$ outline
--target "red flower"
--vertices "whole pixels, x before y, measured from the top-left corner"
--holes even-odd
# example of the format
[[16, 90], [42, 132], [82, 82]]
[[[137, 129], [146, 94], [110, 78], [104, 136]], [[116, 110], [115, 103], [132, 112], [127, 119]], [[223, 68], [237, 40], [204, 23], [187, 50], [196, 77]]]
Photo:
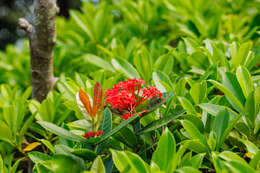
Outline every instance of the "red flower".
[[155, 97], [160, 97], [161, 99], [162, 95], [161, 92], [156, 88], [152, 86], [143, 86], [144, 82], [145, 83], [142, 79], [138, 79], [134, 78], [135, 79], [130, 79], [126, 81], [120, 82], [117, 84], [115, 84], [113, 88], [109, 90], [107, 90], [105, 95], [106, 103], [111, 104], [113, 108], [117, 109], [120, 111], [127, 112], [125, 113], [124, 113], [122, 117], [123, 119], [127, 119], [134, 115], [136, 113], [136, 109], [135, 108], [142, 103], [150, 99], [157, 98]]

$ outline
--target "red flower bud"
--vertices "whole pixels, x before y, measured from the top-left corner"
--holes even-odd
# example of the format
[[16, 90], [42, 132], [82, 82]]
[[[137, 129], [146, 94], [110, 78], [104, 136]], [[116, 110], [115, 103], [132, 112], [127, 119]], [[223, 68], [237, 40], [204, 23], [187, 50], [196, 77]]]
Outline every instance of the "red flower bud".
[[100, 136], [104, 133], [102, 132], [104, 131], [100, 130], [96, 132], [96, 136]]

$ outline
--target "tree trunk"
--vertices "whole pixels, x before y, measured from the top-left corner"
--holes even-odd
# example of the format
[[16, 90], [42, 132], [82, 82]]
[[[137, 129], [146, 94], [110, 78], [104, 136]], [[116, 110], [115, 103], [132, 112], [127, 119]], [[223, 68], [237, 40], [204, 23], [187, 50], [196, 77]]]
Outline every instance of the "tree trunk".
[[19, 19], [19, 23], [22, 29], [26, 31], [28, 35], [30, 43], [31, 65], [32, 94], [33, 98], [41, 101], [46, 98], [49, 91], [52, 90], [57, 80], [53, 74], [53, 60], [54, 48], [56, 41], [56, 15], [58, 11], [56, 4], [56, 0], [35, 0], [34, 3], [33, 20], [30, 24], [26, 19], [22, 18]]

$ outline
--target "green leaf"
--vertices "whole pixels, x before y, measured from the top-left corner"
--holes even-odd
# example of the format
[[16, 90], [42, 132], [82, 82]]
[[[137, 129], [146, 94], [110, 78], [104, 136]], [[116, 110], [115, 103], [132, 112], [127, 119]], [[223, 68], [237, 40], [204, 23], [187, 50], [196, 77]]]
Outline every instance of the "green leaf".
[[172, 92], [164, 92], [166, 93], [162, 93], [162, 99], [158, 97], [154, 99], [151, 100], [144, 108], [145, 112], [146, 111], [143, 115], [145, 115], [151, 112], [152, 112], [158, 108], [163, 104], [167, 102], [173, 97], [174, 93]]
[[98, 156], [94, 161], [91, 167], [91, 171], [93, 171], [95, 173], [106, 173], [106, 170], [102, 160], [100, 156]]
[[224, 141], [223, 137], [224, 137], [223, 135], [229, 124], [229, 113], [227, 109], [225, 109], [221, 111], [216, 115], [213, 125], [213, 129], [216, 134], [217, 139], [216, 140], [216, 150], [219, 150], [221, 146]]
[[236, 74], [237, 79], [242, 89], [244, 96], [247, 98], [250, 92], [253, 91], [254, 87], [253, 89], [253, 84], [251, 76], [249, 72], [245, 67], [241, 66], [240, 65], [237, 69]]
[[185, 92], [185, 86], [187, 82], [188, 81], [184, 78], [181, 78], [177, 83], [175, 87], [175, 94], [178, 96], [183, 96]]
[[215, 116], [217, 115], [219, 111], [221, 111], [225, 109], [227, 109], [231, 115], [235, 117], [237, 115], [239, 115], [237, 113], [230, 109], [230, 108], [214, 104], [208, 103], [205, 103], [197, 105], [203, 109], [203, 110], [212, 115]]
[[235, 75], [235, 74], [229, 72], [225, 72], [227, 73], [223, 74], [222, 78], [223, 82], [223, 85], [229, 89], [238, 100], [239, 100], [241, 104], [244, 104], [245, 100], [245, 96], [244, 98], [243, 92]]
[[174, 63], [174, 59], [172, 55], [169, 53], [164, 55], [163, 55], [156, 59], [154, 66], [155, 69], [158, 70], [162, 71], [163, 72], [168, 75], [172, 70], [173, 68]]
[[79, 167], [84, 169], [86, 166], [84, 160], [82, 158], [75, 155], [70, 152], [73, 152], [73, 148], [71, 148], [67, 145], [62, 144], [58, 144], [56, 145], [55, 146], [55, 154], [54, 156], [58, 155], [67, 156], [72, 159], [76, 162], [77, 162], [77, 163]]
[[192, 165], [192, 167], [197, 169], [201, 168], [204, 156], [205, 156], [205, 153], [200, 153], [192, 157], [190, 161]]
[[255, 102], [255, 94], [253, 90], [252, 92], [250, 92], [246, 100], [245, 107], [245, 114], [248, 120], [250, 120], [250, 124], [254, 124], [254, 122], [256, 118], [256, 110], [257, 104]]
[[52, 143], [47, 140], [43, 139], [39, 140], [53, 153], [55, 152], [54, 149], [53, 145], [51, 144]]
[[59, 136], [72, 141], [79, 142], [86, 142], [86, 140], [78, 136], [63, 128], [59, 127], [52, 123], [44, 121], [38, 121], [38, 122], [42, 127], [51, 132]]
[[138, 144], [137, 141], [136, 134], [135, 136], [134, 132], [127, 127], [123, 127], [125, 128], [122, 128], [119, 132], [114, 135], [114, 138], [123, 143], [132, 148], [136, 148], [137, 144]]
[[82, 57], [79, 57], [94, 65], [101, 68], [109, 71], [114, 72], [114, 70], [111, 64], [99, 57], [92, 54], [84, 54], [86, 55], [82, 55]]
[[108, 133], [105, 135], [101, 137], [103, 138], [99, 141], [98, 142], [98, 143], [102, 142], [119, 131], [133, 121], [138, 118], [140, 113], [138, 113], [134, 115], [126, 120], [122, 121], [117, 127], [113, 129]]
[[143, 47], [143, 48], [138, 51], [134, 57], [134, 64], [136, 67], [138, 71], [141, 75], [142, 77], [145, 81], [149, 81], [151, 77], [152, 73], [152, 61], [151, 57], [148, 52], [146, 48]]
[[128, 62], [124, 59], [112, 59], [111, 62], [114, 68], [118, 71], [122, 72], [126, 77], [131, 78], [135, 78], [139, 79], [140, 77], [138, 73], [134, 67]]
[[197, 116], [197, 113], [194, 107], [190, 101], [184, 97], [178, 97], [179, 100], [184, 109], [188, 112], [187, 113], [192, 115]]
[[121, 151], [111, 150], [112, 154], [112, 157], [115, 165], [120, 172], [131, 173], [147, 173], [149, 172], [147, 164], [137, 155], [131, 152], [127, 151]]
[[0, 119], [0, 140], [2, 140], [10, 143], [11, 145], [12, 143], [12, 132], [10, 128], [2, 121]]
[[250, 163], [249, 163], [251, 167], [255, 169], [257, 166], [258, 163], [259, 165], [260, 157], [260, 150], [258, 150], [258, 151], [255, 155], [250, 161]]
[[23, 124], [22, 128], [20, 129], [19, 136], [19, 146], [21, 146], [23, 141], [24, 135], [27, 131], [29, 127], [33, 122], [36, 115], [36, 113], [35, 113], [31, 115], [30, 116]]
[[154, 162], [159, 167], [161, 171], [165, 171], [167, 173], [172, 173], [174, 168], [172, 163], [174, 159], [176, 152], [176, 143], [174, 138], [170, 131], [169, 131], [167, 127], [166, 129], [160, 138], [156, 151], [153, 154], [151, 162], [153, 163]]
[[157, 88], [158, 89], [162, 92], [166, 92], [168, 90], [172, 90], [172, 85], [173, 85], [168, 76], [165, 73], [158, 71], [157, 72], [153, 72], [153, 80]]
[[171, 115], [167, 116], [164, 117], [158, 120], [152, 122], [143, 128], [139, 130], [141, 131], [137, 131], [137, 134], [140, 135], [157, 129], [163, 126], [168, 124], [170, 122], [176, 119], [185, 113], [187, 111], [182, 110], [177, 112], [176, 112]]
[[231, 91], [226, 87], [222, 84], [221, 84], [218, 82], [213, 80], [209, 80], [209, 82], [213, 83], [215, 86], [216, 87], [223, 92], [224, 92], [225, 96], [229, 101], [234, 108], [238, 108], [236, 109], [240, 112], [243, 112], [244, 110], [244, 108], [242, 104], [241, 103]]
[[210, 150], [210, 149], [207, 143], [205, 136], [202, 135], [195, 125], [193, 125], [193, 123], [187, 120], [182, 120], [182, 123], [184, 128], [192, 139], [198, 139], [202, 145], [208, 149], [209, 152]]
[[29, 152], [28, 155], [31, 160], [35, 163], [42, 162], [42, 161], [51, 160], [52, 158], [52, 157], [48, 155], [41, 152], [35, 151], [31, 151], [33, 152]]
[[258, 173], [246, 163], [244, 163], [233, 161], [229, 161], [231, 162], [224, 162], [224, 164], [228, 167], [229, 167], [232, 172], [241, 173]]
[[243, 143], [246, 147], [249, 154], [251, 158], [255, 156], [259, 150], [257, 146], [253, 143], [248, 140], [241, 139], [239, 138], [240, 141], [243, 142]]
[[234, 161], [239, 162], [245, 164], [247, 164], [247, 162], [242, 158], [236, 154], [230, 151], [223, 151], [223, 152], [218, 155], [218, 156], [227, 161]]
[[11, 173], [17, 173], [18, 172], [19, 173], [20, 171], [17, 171], [19, 165], [22, 160], [23, 159], [19, 159], [16, 161], [15, 162], [11, 169]]
[[91, 161], [95, 159], [97, 155], [96, 154], [96, 153], [91, 150], [90, 150], [86, 148], [74, 148], [76, 149], [72, 149], [70, 152], [75, 155], [80, 157], [86, 160], [91, 160]]
[[99, 129], [103, 131], [103, 136], [107, 134], [111, 131], [112, 127], [112, 114], [109, 108], [105, 108], [102, 114], [102, 119]]
[[196, 83], [192, 85], [190, 90], [190, 94], [192, 98], [195, 103], [196, 104], [197, 104], [201, 103], [206, 96], [207, 92], [207, 85], [206, 81], [204, 81], [200, 83]]
[[[235, 51], [232, 52], [231, 61], [231, 62], [234, 67], [238, 67], [240, 65], [244, 65], [245, 62], [247, 57], [248, 57], [249, 52], [251, 47], [251, 43], [249, 42], [245, 42], [247, 43], [243, 43], [240, 47], [237, 52]], [[234, 48], [233, 49], [234, 51]]]
[[53, 160], [49, 160], [42, 163], [40, 163], [48, 169], [56, 173], [60, 173], [71, 172], [82, 172], [84, 169], [78, 162], [71, 157], [66, 155], [62, 155], [58, 154], [60, 155], [54, 155], [52, 159]]
[[176, 172], [181, 173], [202, 173], [200, 171], [192, 167], [183, 167], [178, 169], [177, 168]]
[[197, 42], [193, 39], [189, 38], [183, 38], [184, 42], [185, 42], [186, 50], [188, 54], [191, 54], [196, 51], [197, 47], [199, 46]]
[[200, 117], [192, 115], [186, 114], [182, 116], [184, 118], [182, 119], [188, 120], [194, 124], [202, 134], [204, 131], [204, 125]]
[[4, 173], [4, 164], [3, 159], [0, 153], [0, 172], [3, 172]]
[[255, 123], [254, 134], [256, 134], [260, 128], [260, 111], [259, 111], [255, 119]]

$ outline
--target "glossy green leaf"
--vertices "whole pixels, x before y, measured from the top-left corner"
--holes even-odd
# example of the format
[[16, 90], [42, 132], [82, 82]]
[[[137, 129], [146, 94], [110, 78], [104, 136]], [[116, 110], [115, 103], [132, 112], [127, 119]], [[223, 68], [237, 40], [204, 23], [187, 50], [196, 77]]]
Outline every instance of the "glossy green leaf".
[[108, 133], [105, 135], [101, 137], [103, 138], [99, 141], [97, 142], [99, 143], [105, 140], [119, 131], [133, 121], [139, 117], [139, 114], [136, 114], [126, 120], [123, 121], [117, 126]]
[[175, 87], [175, 94], [178, 96], [183, 96], [185, 91], [185, 86], [187, 82], [188, 81], [184, 78], [181, 78], [177, 83]]
[[102, 119], [99, 129], [103, 131], [103, 136], [107, 134], [111, 131], [112, 127], [112, 114], [109, 108], [105, 108], [102, 114]]
[[161, 171], [165, 171], [167, 173], [172, 173], [174, 168], [173, 165], [174, 164], [168, 164], [173, 162], [176, 152], [176, 143], [174, 138], [170, 131], [166, 128], [166, 129], [160, 138], [156, 151], [153, 154], [151, 162], [153, 163], [154, 162], [159, 167]]
[[247, 98], [250, 92], [253, 91], [253, 84], [251, 76], [249, 72], [245, 67], [241, 66], [239, 66], [236, 71], [236, 76], [239, 83], [242, 89], [244, 96]]
[[[236, 76], [236, 75], [230, 72], [226, 72], [226, 73], [222, 75], [222, 77], [223, 85], [229, 89], [233, 94], [241, 103], [242, 104], [244, 104], [245, 100], [245, 97], [244, 97], [242, 89]], [[228, 97], [227, 99], [229, 99]]]
[[244, 64], [249, 53], [250, 47], [251, 49], [251, 43], [249, 42], [245, 42], [247, 43], [243, 43], [240, 47], [237, 52], [235, 51], [232, 52], [231, 62], [234, 67], [238, 67], [240, 65], [244, 65]]
[[169, 74], [172, 70], [173, 69], [174, 61], [173, 56], [170, 54], [167, 54], [163, 55], [156, 59], [154, 66], [156, 70], [158, 70], [164, 72], [165, 74]]
[[162, 99], [158, 97], [154, 99], [153, 99], [144, 107], [144, 111], [145, 110], [147, 111], [142, 115], [145, 115], [156, 110], [157, 109], [163, 104], [168, 102], [174, 95], [174, 93], [172, 92], [164, 92], [166, 93], [162, 93]]
[[59, 136], [72, 141], [79, 142], [86, 142], [86, 140], [78, 136], [63, 128], [59, 127], [52, 123], [44, 121], [38, 121], [38, 122], [42, 127], [51, 132]]
[[10, 128], [2, 121], [0, 121], [0, 139], [4, 141], [9, 142], [11, 144], [12, 144], [11, 139], [12, 141], [12, 132]]
[[29, 152], [28, 155], [31, 160], [35, 163], [41, 162], [45, 161], [53, 159], [52, 158], [52, 157], [48, 155], [41, 152], [35, 151], [31, 151], [33, 152]]
[[217, 139], [216, 140], [216, 150], [219, 150], [221, 146], [224, 141], [223, 137], [224, 137], [223, 135], [229, 124], [229, 113], [227, 109], [225, 109], [219, 112], [218, 113], [215, 118], [213, 125], [213, 129], [216, 134]]
[[158, 71], [157, 72], [153, 72], [153, 80], [157, 88], [158, 89], [162, 92], [166, 92], [168, 89], [172, 89], [172, 83], [169, 78], [165, 73]]
[[114, 70], [111, 64], [99, 57], [92, 54], [85, 54], [84, 56], [83, 54], [81, 58], [94, 65], [101, 68], [109, 71], [114, 72]]
[[102, 160], [100, 156], [98, 156], [94, 161], [91, 167], [91, 171], [93, 171], [95, 173], [106, 173], [105, 167]]
[[112, 59], [111, 62], [114, 68], [118, 71], [123, 73], [126, 77], [131, 78], [135, 78], [139, 79], [140, 77], [138, 73], [134, 67], [128, 62], [124, 59]]
[[192, 157], [190, 161], [192, 165], [192, 167], [198, 169], [202, 167], [203, 160], [206, 154], [204, 153], [200, 153]]
[[53, 145], [51, 144], [52, 143], [47, 140], [43, 139], [39, 140], [53, 153], [55, 152], [54, 149]]
[[244, 108], [242, 104], [241, 103], [231, 91], [226, 87], [222, 84], [220, 84], [220, 83], [213, 80], [208, 80], [216, 86], [214, 87], [216, 87], [223, 92], [230, 102], [236, 109], [237, 107], [237, 110], [241, 112], [242, 111], [243, 113], [244, 109]]
[[120, 172], [131, 173], [148, 173], [149, 171], [147, 164], [137, 155], [131, 152], [127, 151], [121, 151], [111, 150], [112, 154], [112, 156], [114, 163], [116, 167]]
[[254, 133], [255, 134], [259, 131], [260, 127], [260, 110], [256, 116], [255, 120], [255, 124]]
[[239, 163], [247, 164], [246, 161], [236, 154], [230, 151], [223, 151], [223, 152], [219, 154], [219, 158], [220, 157], [225, 160], [228, 161], [232, 161], [241, 162]]
[[141, 75], [142, 77], [145, 81], [149, 81], [151, 77], [152, 73], [152, 61], [151, 57], [148, 52], [147, 49], [143, 48], [139, 50], [134, 57], [134, 64], [136, 67], [138, 71]]
[[251, 167], [255, 169], [257, 167], [257, 163], [258, 165], [260, 161], [260, 151], [259, 149], [253, 158], [251, 158], [250, 163], [249, 163]]
[[248, 120], [249, 118], [250, 122], [248, 123], [253, 124], [254, 124], [254, 122], [256, 118], [256, 114], [257, 104], [255, 102], [255, 94], [252, 90], [252, 92], [250, 92], [246, 100], [245, 107], [245, 114]]
[[197, 116], [197, 112], [196, 112], [195, 108], [189, 100], [184, 97], [178, 97], [178, 98], [180, 102], [183, 107], [187, 112], [189, 114]]
[[73, 154], [86, 160], [91, 160], [91, 161], [95, 159], [97, 155], [96, 153], [89, 149], [85, 148], [74, 148], [76, 149], [72, 149], [70, 152]]
[[2, 156], [0, 154], [0, 171], [3, 172], [4, 172], [4, 164]]
[[200, 171], [192, 167], [183, 167], [178, 169], [177, 168], [176, 172], [181, 173], [202, 173]]
[[207, 85], [206, 81], [204, 81], [200, 83], [196, 83], [192, 85], [190, 90], [190, 94], [192, 98], [195, 103], [196, 104], [197, 104], [201, 103], [206, 96], [207, 92]]
[[184, 128], [192, 139], [198, 139], [201, 144], [208, 149], [209, 152], [210, 150], [206, 140], [205, 136], [202, 135], [195, 125], [193, 125], [193, 123], [187, 120], [183, 120], [182, 123]]
[[244, 172], [251, 173], [257, 173], [254, 169], [249, 166], [248, 164], [234, 161], [229, 161], [231, 162], [224, 162], [226, 166], [228, 166], [232, 172], [241, 173], [246, 173]]
[[76, 172], [80, 172], [84, 170], [84, 169], [77, 161], [70, 157], [65, 155], [57, 155], [53, 156], [52, 160], [49, 160], [42, 163], [41, 164], [48, 169], [56, 173], [60, 173], [71, 172], [71, 171]]
[[137, 145], [137, 143], [138, 145], [136, 136], [133, 131], [126, 127], [125, 127], [123, 128], [122, 128], [119, 132], [114, 135], [114, 138], [123, 143], [132, 148], [136, 148]]
[[137, 131], [137, 134], [140, 135], [144, 133], [146, 133], [157, 129], [163, 126], [168, 124], [170, 122], [176, 119], [185, 113], [185, 111], [183, 110], [176, 112], [171, 115], [166, 116], [158, 120], [152, 122], [143, 128], [139, 130], [141, 131]]

